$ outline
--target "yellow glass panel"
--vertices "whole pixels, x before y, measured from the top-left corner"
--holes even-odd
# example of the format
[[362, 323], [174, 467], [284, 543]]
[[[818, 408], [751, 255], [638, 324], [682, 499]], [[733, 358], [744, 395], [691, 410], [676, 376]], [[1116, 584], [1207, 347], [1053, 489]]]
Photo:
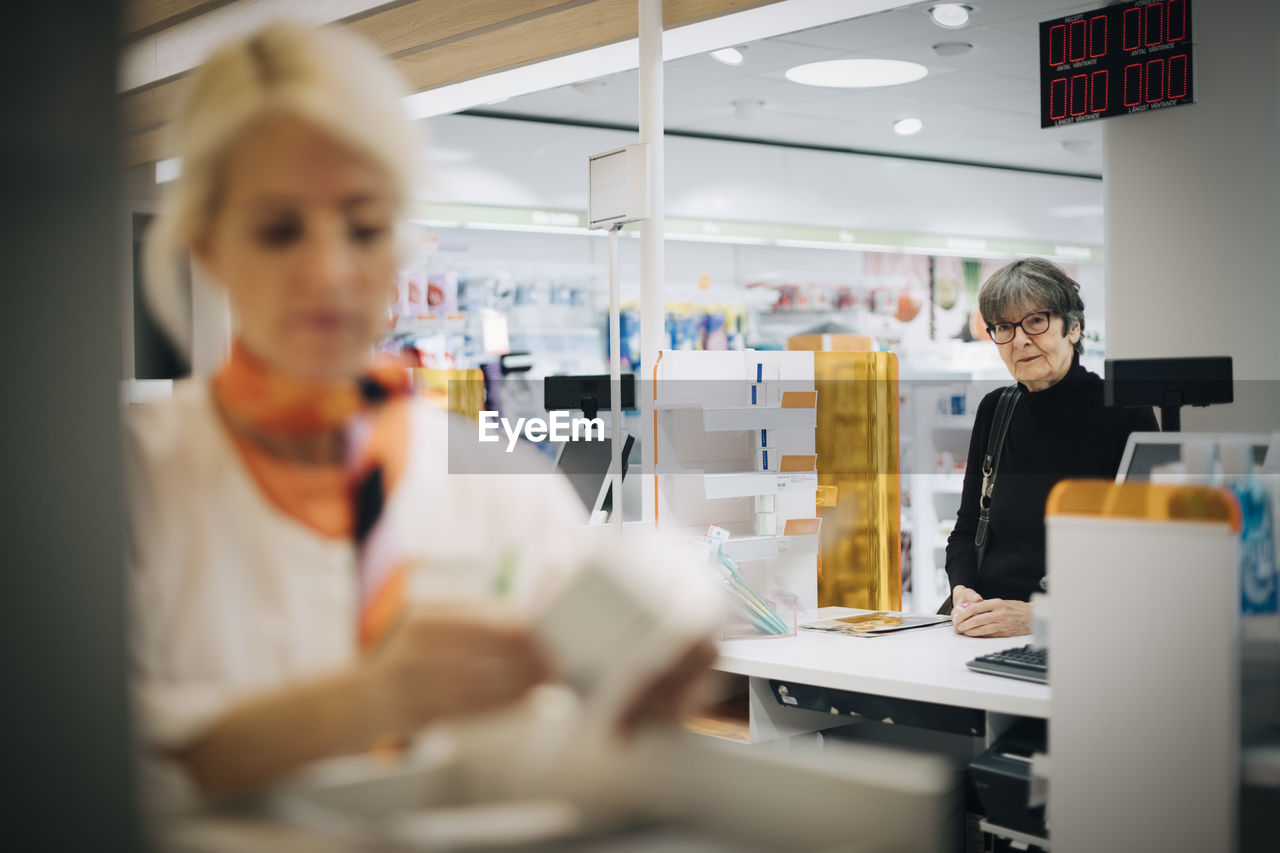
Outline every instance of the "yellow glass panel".
[[880, 610], [901, 609], [901, 565], [898, 430], [898, 368], [896, 355], [882, 352], [814, 352], [815, 386], [818, 391], [816, 445], [820, 489], [833, 486], [837, 494], [834, 505], [820, 507], [822, 522], [819, 550], [818, 605], [833, 605]]
[[477, 421], [485, 403], [483, 370], [477, 368], [467, 369], [442, 369], [414, 368], [417, 391], [437, 405]]

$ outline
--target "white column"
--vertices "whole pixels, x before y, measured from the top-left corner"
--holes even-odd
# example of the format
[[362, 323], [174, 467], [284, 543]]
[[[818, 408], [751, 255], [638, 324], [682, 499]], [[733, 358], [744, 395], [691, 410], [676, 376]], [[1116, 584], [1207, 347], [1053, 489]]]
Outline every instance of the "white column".
[[[643, 454], [647, 465], [652, 466], [654, 447], [651, 381], [659, 349], [663, 348], [665, 325], [663, 288], [664, 282], [664, 160], [662, 0], [639, 0], [639, 66], [640, 142], [649, 145], [651, 194], [650, 218], [641, 224], [641, 368], [637, 390], [641, 412]], [[645, 476], [642, 490], [642, 519], [654, 521], [654, 485], [652, 477]]]
[[1230, 406], [1183, 410], [1183, 429], [1253, 431], [1280, 428], [1280, 208], [1280, 4], [1270, 0], [1203, 0], [1194, 4], [1195, 104], [1105, 120], [1103, 131], [1108, 354], [1115, 358], [1208, 355], [1233, 356], [1237, 403]]

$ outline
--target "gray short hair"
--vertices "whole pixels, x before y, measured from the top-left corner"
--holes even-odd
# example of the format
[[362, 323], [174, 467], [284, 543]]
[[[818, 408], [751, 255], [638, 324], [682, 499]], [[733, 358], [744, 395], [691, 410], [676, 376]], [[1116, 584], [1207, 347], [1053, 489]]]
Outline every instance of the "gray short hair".
[[1078, 325], [1082, 334], [1074, 346], [1077, 354], [1084, 353], [1083, 334], [1085, 326], [1084, 305], [1079, 293], [1080, 285], [1054, 264], [1041, 258], [1032, 257], [1015, 261], [1003, 267], [989, 277], [980, 289], [978, 298], [980, 314], [988, 325], [1000, 322], [1016, 322], [1019, 318], [1010, 315], [1025, 306], [1034, 305], [1050, 311], [1063, 318], [1063, 337]]

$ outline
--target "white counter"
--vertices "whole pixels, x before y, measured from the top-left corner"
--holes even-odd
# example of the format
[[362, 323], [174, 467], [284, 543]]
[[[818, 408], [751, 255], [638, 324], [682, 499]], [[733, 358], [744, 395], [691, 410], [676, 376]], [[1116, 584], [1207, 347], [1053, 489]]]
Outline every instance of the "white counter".
[[[1049, 715], [1049, 690], [1048, 686], [970, 671], [964, 664], [977, 656], [1030, 643], [1030, 636], [999, 639], [981, 639], [958, 636], [948, 624], [873, 638], [861, 638], [801, 630], [793, 637], [734, 640], [722, 642], [716, 670], [752, 677], [969, 708], [998, 713], [1047, 719]], [[825, 607], [805, 621], [863, 612], [846, 608]]]

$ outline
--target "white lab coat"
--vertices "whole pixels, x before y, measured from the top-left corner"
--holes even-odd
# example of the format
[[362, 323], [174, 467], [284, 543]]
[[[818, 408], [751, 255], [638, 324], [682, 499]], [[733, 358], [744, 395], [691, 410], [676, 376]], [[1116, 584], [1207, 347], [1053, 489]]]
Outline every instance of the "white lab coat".
[[[191, 788], [162, 753], [191, 741], [231, 705], [251, 695], [347, 665], [356, 657], [357, 592], [354, 549], [349, 540], [327, 538], [285, 515], [264, 497], [241, 461], [216, 412], [207, 382], [177, 383], [172, 399], [136, 405], [129, 412], [130, 557], [135, 703], [145, 782], [168, 804], [190, 799]], [[516, 560], [512, 598], [516, 607], [533, 608], [585, 555], [577, 538], [586, 513], [564, 480], [549, 474], [449, 474], [448, 424], [452, 416], [416, 400], [411, 408], [411, 443], [405, 476], [388, 503], [385, 514], [403, 553], [414, 562], [410, 591], [418, 599], [493, 595], [498, 565]]]

